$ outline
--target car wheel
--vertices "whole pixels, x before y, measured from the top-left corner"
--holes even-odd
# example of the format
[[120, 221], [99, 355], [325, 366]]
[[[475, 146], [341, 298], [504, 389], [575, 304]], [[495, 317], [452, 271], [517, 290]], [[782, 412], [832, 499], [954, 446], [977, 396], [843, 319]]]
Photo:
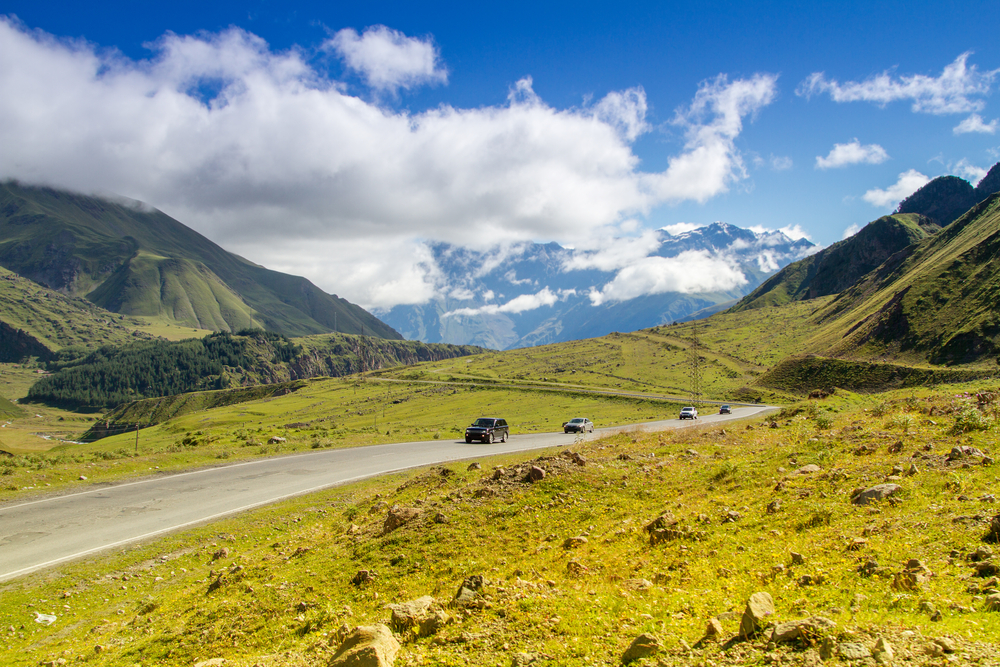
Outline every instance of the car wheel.
[[502, 443], [506, 443], [508, 438], [508, 433], [506, 432], [504, 432], [501, 437], [501, 441]]
[[471, 444], [471, 438], [467, 437], [465, 439], [466, 444]]
[[494, 442], [494, 434], [492, 433], [491, 432], [488, 436], [488, 442], [489, 444], [493, 444]]

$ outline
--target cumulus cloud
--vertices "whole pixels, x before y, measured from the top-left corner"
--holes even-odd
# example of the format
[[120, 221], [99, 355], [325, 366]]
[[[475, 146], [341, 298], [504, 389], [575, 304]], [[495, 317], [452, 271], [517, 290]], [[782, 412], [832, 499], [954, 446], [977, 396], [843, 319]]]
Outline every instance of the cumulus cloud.
[[[348, 94], [346, 86], [315, 69], [303, 49], [275, 50], [254, 34], [234, 28], [216, 34], [166, 35], [150, 45], [150, 58], [136, 61], [88, 43], [63, 41], [0, 17], [0, 176], [87, 192], [113, 192], [150, 203], [227, 248], [261, 264], [308, 277], [323, 288], [371, 308], [413, 302], [439, 287], [427, 262], [387, 252], [439, 240], [478, 249], [538, 239], [575, 243], [664, 203], [708, 200], [747, 176], [736, 142], [745, 121], [774, 100], [777, 78], [766, 74], [730, 81], [724, 75], [700, 85], [690, 105], [677, 110], [674, 122], [684, 131], [684, 144], [661, 173], [642, 172], [630, 142], [646, 129], [646, 99], [641, 87], [610, 93], [596, 103], [568, 109], [553, 108], [538, 97], [528, 76], [514, 84], [506, 104], [466, 109], [445, 105], [422, 112], [399, 111]], [[378, 89], [388, 91], [447, 80], [431, 40], [411, 38], [383, 26], [360, 33], [340, 31], [328, 44]]]
[[787, 156], [771, 156], [770, 163], [771, 169], [775, 171], [784, 171], [792, 168], [793, 164], [792, 158]]
[[970, 163], [967, 159], [962, 159], [951, 168], [952, 173], [956, 174], [965, 178], [974, 186], [983, 178], [987, 175], [988, 171], [986, 168], [979, 167]]
[[674, 257], [665, 258], [657, 256], [647, 257], [622, 269], [613, 280], [599, 289], [593, 289], [588, 295], [592, 304], [596, 306], [606, 302], [622, 301], [646, 295], [670, 292], [692, 293], [728, 290], [746, 284], [747, 280], [733, 259], [725, 254], [700, 250], [683, 252]]
[[518, 296], [503, 304], [488, 304], [475, 308], [464, 308], [452, 310], [441, 315], [441, 319], [449, 317], [487, 315], [506, 313], [515, 314], [537, 309], [544, 306], [551, 306], [559, 301], [576, 294], [576, 289], [553, 291], [546, 287], [534, 294], [526, 294]]
[[798, 224], [784, 226], [776, 231], [760, 225], [748, 227], [749, 230], [761, 235], [768, 235], [761, 241], [765, 244], [769, 242], [776, 244], [785, 242], [786, 241], [777, 234], [782, 234], [793, 241], [801, 239], [811, 240], [810, 235]]
[[604, 240], [599, 248], [591, 250], [579, 249], [567, 256], [562, 267], [563, 271], [594, 269], [608, 272], [617, 270], [644, 259], [660, 246], [660, 241], [657, 237], [655, 232], [650, 230], [635, 237], [621, 237]]
[[851, 237], [860, 231], [861, 227], [857, 224], [852, 224], [845, 229], [842, 235], [842, 240], [846, 240], [846, 239]]
[[953, 133], [957, 135], [962, 134], [972, 133], [995, 134], [998, 126], [998, 118], [987, 123], [977, 114], [972, 114], [953, 128]]
[[373, 89], [395, 92], [401, 88], [407, 89], [426, 84], [447, 84], [448, 72], [439, 64], [440, 56], [439, 51], [432, 42], [408, 37], [402, 32], [379, 25], [367, 28], [360, 36], [355, 29], [348, 28], [339, 31], [325, 44], [325, 48], [335, 51], [350, 69], [357, 71]]
[[895, 184], [885, 189], [873, 189], [866, 191], [862, 198], [874, 206], [881, 208], [887, 208], [894, 207], [901, 201], [929, 182], [930, 178], [912, 169], [900, 174]]
[[705, 225], [698, 223], [681, 222], [662, 227], [661, 229], [672, 236], [678, 236], [682, 234], [690, 232], [705, 226]]
[[981, 98], [989, 92], [993, 81], [1000, 73], [1000, 69], [981, 72], [975, 66], [966, 64], [972, 52], [967, 52], [960, 55], [936, 77], [924, 75], [896, 75], [891, 69], [859, 82], [847, 82], [842, 84], [833, 79], [828, 79], [823, 72], [813, 73], [800, 84], [796, 91], [797, 95], [809, 97], [815, 94], [827, 93], [836, 102], [866, 101], [882, 106], [894, 101], [911, 100], [913, 111], [934, 114], [967, 113], [982, 110], [985, 104]]
[[854, 164], [878, 164], [884, 162], [889, 157], [886, 151], [878, 144], [861, 145], [857, 138], [846, 144], [836, 144], [826, 157], [816, 156], [816, 169], [823, 169], [836, 168]]

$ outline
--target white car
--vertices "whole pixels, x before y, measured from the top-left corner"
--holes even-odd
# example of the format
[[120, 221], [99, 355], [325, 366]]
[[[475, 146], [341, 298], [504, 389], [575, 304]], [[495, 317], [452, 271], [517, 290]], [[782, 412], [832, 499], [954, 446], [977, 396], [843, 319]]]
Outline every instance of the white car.
[[694, 407], [683, 407], [680, 412], [679, 419], [683, 420], [686, 419], [697, 419], [698, 415], [697, 409]]

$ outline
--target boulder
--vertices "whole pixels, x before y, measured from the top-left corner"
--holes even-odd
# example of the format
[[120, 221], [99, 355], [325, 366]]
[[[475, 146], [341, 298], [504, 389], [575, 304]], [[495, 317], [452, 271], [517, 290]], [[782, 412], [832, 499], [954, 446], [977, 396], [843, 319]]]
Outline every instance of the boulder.
[[388, 627], [382, 624], [367, 626], [358, 626], [349, 633], [328, 663], [328, 667], [391, 667], [400, 648], [399, 644]]
[[529, 481], [534, 482], [541, 481], [546, 476], [545, 470], [537, 466], [532, 466], [528, 473], [528, 477]]
[[811, 642], [817, 634], [830, 630], [836, 626], [835, 621], [822, 617], [816, 616], [809, 618], [785, 622], [776, 625], [771, 634], [771, 641], [776, 643], [791, 642], [801, 638], [807, 642]]
[[390, 626], [395, 632], [401, 633], [409, 631], [423, 637], [435, 634], [451, 621], [450, 617], [432, 596], [424, 596], [414, 600], [386, 606], [391, 611]]
[[412, 521], [420, 516], [420, 510], [415, 508], [403, 507], [395, 505], [389, 511], [383, 525], [383, 535], [387, 534]]
[[750, 596], [741, 620], [739, 635], [742, 639], [752, 637], [762, 630], [769, 616], [773, 615], [775, 611], [772, 597], [767, 592], [758, 592]]
[[659, 652], [663, 648], [658, 638], [651, 634], [645, 633], [635, 638], [628, 648], [622, 655], [621, 662], [624, 664], [643, 658], [651, 656]]
[[861, 490], [852, 495], [851, 502], [856, 505], [863, 506], [889, 498], [902, 490], [901, 486], [891, 483], [885, 483]]

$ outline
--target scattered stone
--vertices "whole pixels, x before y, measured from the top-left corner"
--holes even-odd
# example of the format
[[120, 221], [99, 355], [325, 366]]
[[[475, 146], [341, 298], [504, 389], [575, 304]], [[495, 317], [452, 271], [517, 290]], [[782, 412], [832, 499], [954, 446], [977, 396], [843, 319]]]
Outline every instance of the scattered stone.
[[282, 444], [286, 442], [286, 438], [277, 436], [272, 436], [268, 441], [269, 444]]
[[966, 445], [953, 447], [947, 456], [945, 461], [953, 461], [962, 460], [966, 458], [983, 458], [984, 456], [983, 452], [977, 448]]
[[913, 476], [919, 473], [918, 467], [912, 462], [905, 472], [905, 475], [909, 476]]
[[352, 585], [358, 586], [372, 582], [377, 578], [377, 573], [373, 570], [362, 569], [357, 572], [351, 580]]
[[215, 562], [214, 561], [228, 557], [230, 555], [230, 551], [227, 547], [223, 547], [213, 553], [211, 561]]
[[903, 489], [899, 485], [891, 483], [880, 484], [866, 489], [857, 490], [852, 495], [851, 502], [855, 505], [866, 505], [889, 498]]
[[997, 514], [992, 518], [989, 529], [982, 539], [985, 541], [995, 543], [1000, 543], [1000, 514]]
[[479, 470], [483, 469], [482, 468], [481, 464], [477, 462], [473, 462], [467, 467], [467, 471]]
[[757, 592], [750, 596], [741, 620], [739, 634], [740, 638], [750, 638], [754, 636], [762, 629], [768, 617], [774, 614], [775, 610], [772, 597], [767, 592]]
[[869, 577], [875, 574], [879, 569], [879, 564], [875, 559], [869, 558], [862, 565], [858, 566], [857, 571], [864, 576], [868, 576]]
[[400, 648], [400, 644], [394, 637], [390, 629], [382, 623], [370, 626], [358, 626], [348, 634], [328, 663], [328, 667], [391, 667]]
[[884, 637], [879, 637], [872, 652], [873, 657], [878, 664], [887, 665], [891, 664], [894, 658], [894, 653], [890, 643]]
[[426, 637], [436, 634], [450, 622], [451, 618], [443, 608], [432, 596], [424, 596], [417, 599], [402, 603], [386, 605], [391, 612], [390, 626], [396, 633], [413, 632], [420, 637]]
[[848, 545], [847, 548], [848, 551], [857, 551], [863, 549], [867, 544], [867, 539], [859, 537], [854, 537]]
[[621, 661], [624, 664], [643, 658], [654, 655], [662, 649], [659, 639], [651, 634], [645, 633], [636, 637], [622, 656]]
[[540, 481], [546, 476], [546, 472], [541, 468], [537, 466], [532, 466], [528, 473], [528, 477], [529, 481], [534, 482]]
[[433, 519], [434, 523], [443, 524], [449, 523], [449, 520], [445, 514], [438, 512]]
[[221, 667], [227, 663], [225, 658], [218, 657], [202, 661], [196, 662], [194, 667]]
[[737, 511], [730, 510], [725, 513], [722, 520], [722, 523], [733, 523], [739, 521], [743, 516]]
[[635, 578], [625, 581], [625, 586], [633, 590], [642, 591], [652, 589], [654, 586], [653, 582], [643, 578]]
[[724, 629], [720, 620], [714, 617], [709, 620], [705, 631], [704, 640], [710, 640], [717, 641], [724, 635]]
[[511, 662], [511, 667], [526, 667], [533, 664], [537, 661], [539, 656], [535, 654], [524, 652], [514, 653]]
[[563, 548], [568, 549], [575, 548], [583, 545], [588, 543], [587, 537], [580, 535], [582, 536], [577, 536], [568, 538], [562, 543]]
[[893, 454], [902, 452], [903, 448], [903, 444], [902, 440], [897, 440], [897, 441], [889, 445], [887, 449], [888, 453]]
[[770, 515], [775, 514], [781, 510], [782, 506], [780, 499], [775, 499], [766, 506], [766, 513]]
[[85, 481], [88, 479], [85, 475], [81, 475], [77, 478], [81, 481]]
[[771, 641], [776, 643], [791, 642], [801, 638], [805, 642], [810, 642], [820, 633], [828, 631], [837, 626], [835, 622], [826, 618], [817, 616], [804, 619], [786, 622], [776, 625], [771, 634]]
[[667, 511], [662, 514], [645, 526], [645, 530], [650, 532], [674, 526], [678, 523], [678, 521], [671, 512]]
[[482, 601], [481, 596], [485, 581], [481, 575], [473, 575], [466, 578], [460, 586], [452, 602], [452, 606], [461, 607], [479, 606]]
[[589, 568], [575, 559], [573, 559], [567, 563], [567, 569], [569, 573], [575, 576], [581, 576], [589, 572]]
[[395, 504], [389, 511], [383, 524], [383, 535], [388, 534], [412, 521], [420, 516], [420, 510], [415, 508], [403, 507]]
[[985, 609], [988, 611], [1000, 611], [1000, 593], [995, 593], [988, 595], [985, 599]]
[[791, 560], [791, 565], [805, 565], [804, 557], [800, 553], [794, 552], [790, 552]]
[[852, 642], [844, 642], [837, 645], [837, 654], [842, 658], [850, 661], [869, 659], [872, 655], [868, 648], [863, 644]]
[[940, 646], [944, 653], [949, 654], [956, 652], [956, 645], [953, 639], [949, 637], [938, 637], [933, 639], [933, 641], [936, 645]]
[[822, 470], [820, 466], [815, 464], [808, 464], [799, 468], [792, 473], [794, 475], [804, 475], [816, 473], [820, 472]]
[[581, 454], [566, 450], [561, 455], [566, 458], [567, 458], [577, 465], [582, 467], [586, 465], [587, 461]]
[[356, 524], [352, 524], [346, 529], [346, 534], [351, 535], [355, 535], [360, 534], [361, 528]]

